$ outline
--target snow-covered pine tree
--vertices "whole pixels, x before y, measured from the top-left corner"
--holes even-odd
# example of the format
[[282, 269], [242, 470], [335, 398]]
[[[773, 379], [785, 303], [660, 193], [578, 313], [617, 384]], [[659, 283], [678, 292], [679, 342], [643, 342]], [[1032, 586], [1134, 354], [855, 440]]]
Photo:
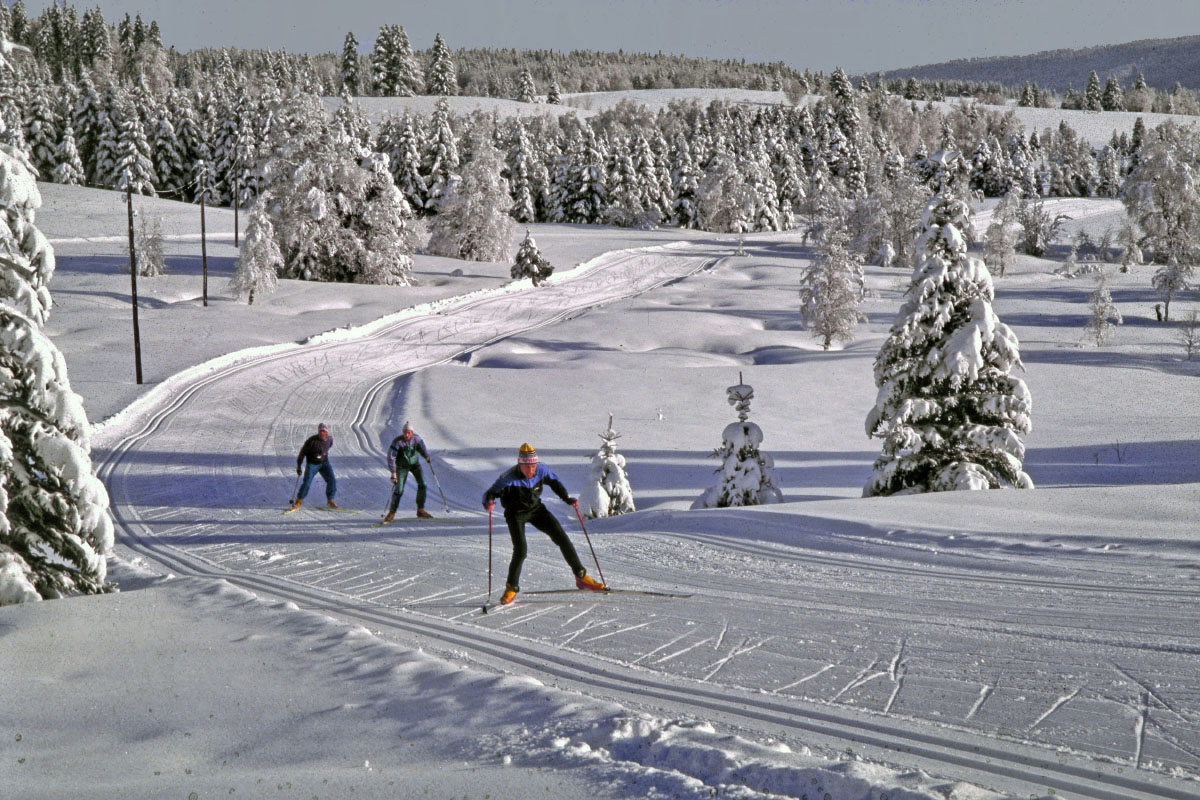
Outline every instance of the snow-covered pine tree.
[[567, 152], [568, 164], [565, 211], [565, 222], [591, 224], [603, 222], [607, 203], [606, 154], [591, 125], [584, 119], [579, 122], [582, 136], [572, 142], [578, 146]]
[[278, 284], [278, 275], [284, 268], [283, 256], [275, 239], [275, 231], [266, 209], [273, 199], [267, 195], [261, 195], [251, 209], [246, 231], [234, 272], [229, 284], [229, 291], [236, 300], [245, 297], [248, 305], [252, 305], [255, 298], [275, 292]]
[[440, 33], [436, 33], [434, 43], [431, 50], [431, 62], [427, 75], [426, 94], [440, 97], [455, 96], [458, 92], [456, 69], [450, 51]]
[[108, 497], [102, 482], [94, 476], [89, 454], [89, 425], [80, 397], [71, 390], [65, 360], [50, 338], [42, 332], [52, 303], [47, 286], [54, 269], [53, 250], [34, 223], [41, 199], [27, 158], [8, 145], [0, 144], [0, 249], [5, 254], [0, 259], [0, 605], [59, 597], [73, 592], [96, 593], [108, 590], [105, 556], [114, 545], [113, 525], [108, 515]]
[[1103, 101], [1098, 74], [1094, 70], [1090, 72], [1083, 97], [1083, 110], [1090, 111], [1103, 111]]
[[56, 150], [54, 159], [56, 163], [51, 178], [56, 183], [67, 185], [79, 185], [85, 182], [84, 168], [76, 148], [76, 143], [71, 126], [68, 122], [64, 127], [62, 138]]
[[801, 279], [801, 317], [815, 338], [821, 339], [824, 350], [828, 350], [834, 341], [844, 342], [854, 340], [854, 326], [865, 317], [858, 311], [865, 289], [863, 269], [852, 257], [847, 249], [848, 236], [843, 228], [829, 230], [818, 245], [818, 256], [805, 271]]
[[380, 27], [369, 59], [371, 67], [374, 93], [379, 96], [400, 96], [398, 76], [394, 74], [396, 38], [393, 26], [384, 25]]
[[604, 221], [615, 225], [627, 227], [642, 226], [645, 222], [645, 209], [643, 205], [641, 188], [628, 139], [624, 137], [618, 137], [611, 143], [605, 178], [606, 194], [606, 206], [602, 217]]
[[552, 78], [548, 86], [546, 104], [560, 104], [561, 102], [560, 88], [557, 80]]
[[431, 235], [427, 250], [434, 254], [474, 261], [495, 261], [507, 258], [515, 224], [508, 213], [512, 203], [508, 182], [502, 175], [504, 164], [502, 156], [492, 143], [490, 135], [480, 130], [471, 145], [472, 158], [464, 167], [461, 178], [453, 183], [430, 227]]
[[923, 218], [924, 228], [917, 245], [917, 265], [903, 305], [875, 361], [876, 403], [866, 419], [866, 435], [883, 439], [883, 447], [863, 496], [952, 490], [1034, 486], [1022, 467], [1025, 449], [1020, 437], [1031, 430], [1032, 398], [1024, 382], [1010, 373], [1021, 364], [1017, 337], [992, 311], [993, 285], [984, 262], [968, 255], [962, 231], [969, 223], [970, 208], [947, 187], [928, 202]]
[[122, 191], [131, 191], [140, 194], [156, 195], [155, 185], [156, 179], [150, 153], [150, 147], [142, 124], [135, 110], [129, 107], [121, 120], [115, 151], [111, 186]]
[[425, 211], [429, 213], [439, 213], [444, 194], [449, 186], [458, 179], [459, 156], [456, 138], [450, 120], [451, 113], [447, 99], [443, 97], [437, 101], [430, 123], [431, 136], [427, 142], [423, 160], [425, 181], [427, 188]]
[[154, 117], [151, 122], [150, 141], [154, 169], [158, 182], [157, 188], [161, 191], [170, 192], [173, 199], [183, 199], [182, 188], [188, 181], [188, 169], [181, 144], [172, 122], [170, 110], [163, 104], [154, 113]]
[[536, 86], [532, 74], [526, 66], [521, 72], [518, 81], [517, 94], [515, 98], [517, 102], [531, 103], [536, 102]]
[[42, 176], [49, 176], [55, 167], [54, 155], [59, 137], [59, 124], [50, 95], [50, 87], [40, 83], [29, 88], [24, 117], [24, 138], [34, 166]]
[[535, 288], [553, 273], [553, 267], [550, 263], [540, 252], [528, 228], [526, 234], [519, 247], [509, 275], [515, 280], [530, 278]]
[[361, 92], [361, 73], [358, 49], [359, 44], [352, 31], [347, 33], [344, 40], [340, 66], [340, 74], [343, 90], [352, 96], [358, 96]]
[[1119, 325], [1123, 323], [1122, 315], [1113, 302], [1108, 285], [1108, 274], [1102, 270], [1097, 273], [1096, 287], [1089, 296], [1089, 318], [1085, 326], [1088, 336], [1094, 340], [1097, 347], [1102, 346], [1111, 334], [1113, 325]]
[[404, 27], [393, 25], [391, 31], [390, 74], [394, 76], [394, 94], [401, 96], [413, 96], [421, 93], [425, 85], [424, 71], [419, 60], [413, 51]]
[[773, 458], [759, 449], [764, 437], [761, 428], [748, 420], [750, 403], [753, 398], [753, 388], [743, 382], [739, 373], [739, 384], [726, 388], [728, 403], [736, 408], [739, 420], [726, 426], [722, 433], [723, 443], [712, 454], [723, 462], [715, 472], [719, 477], [717, 485], [707, 490], [694, 504], [693, 508], [718, 508], [759, 505], [781, 502], [782, 496], [774, 471]]
[[613, 429], [613, 419], [610, 413], [607, 429], [599, 435], [602, 441], [601, 447], [592, 458], [589, 477], [580, 498], [583, 516], [590, 519], [612, 516], [636, 511], [633, 494], [626, 471], [626, 459], [616, 451], [616, 440], [622, 435]]
[[333, 114], [334, 124], [360, 149], [356, 155], [363, 157], [370, 148], [372, 137], [372, 127], [360, 105], [346, 89], [339, 97], [340, 104]]
[[534, 168], [534, 157], [523, 125], [518, 119], [514, 124], [514, 140], [508, 161], [508, 172], [513, 201], [510, 213], [514, 220], [521, 223], [530, 223], [536, 221], [536, 205], [530, 178]]
[[71, 122], [76, 138], [80, 159], [84, 166], [85, 175], [94, 174], [94, 159], [100, 133], [100, 124], [103, 111], [102, 99], [88, 75], [84, 74], [80, 79], [79, 97], [72, 113]]
[[381, 126], [377, 144], [380, 150], [389, 156], [389, 162], [395, 184], [404, 196], [411, 209], [423, 212], [427, 202], [427, 186], [421, 172], [421, 161], [422, 139], [419, 121], [406, 114], [401, 122], [390, 118]]
[[672, 204], [673, 218], [681, 228], [690, 229], [698, 228], [700, 224], [700, 212], [698, 198], [699, 174], [692, 159], [690, 147], [681, 132], [676, 138], [671, 150], [671, 172], [673, 189]]

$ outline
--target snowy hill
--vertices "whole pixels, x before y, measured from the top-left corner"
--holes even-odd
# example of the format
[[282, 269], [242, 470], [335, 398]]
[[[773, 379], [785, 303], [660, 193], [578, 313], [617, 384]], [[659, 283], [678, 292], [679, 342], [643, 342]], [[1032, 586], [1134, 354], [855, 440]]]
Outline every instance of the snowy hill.
[[891, 70], [883, 73], [885, 78], [909, 78], [996, 82], [1016, 87], [1032, 81], [1042, 88], [1063, 92], [1069, 85], [1080, 91], [1086, 85], [1090, 72], [1095, 71], [1102, 81], [1109, 76], [1116, 77], [1124, 87], [1131, 86], [1140, 72], [1150, 87], [1168, 91], [1178, 82], [1186, 88], [1200, 88], [1200, 36], [1192, 35], [1178, 38], [1142, 40], [1123, 44], [1037, 52], [1028, 55], [963, 59]]
[[[728, 792], [745, 797], [914, 798], [1073, 797], [1180, 798], [1194, 795], [1200, 778], [1197, 491], [1197, 362], [1183, 362], [1174, 327], [1154, 322], [1146, 267], [1110, 277], [1125, 323], [1103, 349], [1084, 344], [1088, 280], [1054, 276], [1055, 262], [1023, 257], [997, 284], [996, 313], [1018, 333], [1035, 409], [1025, 465], [1039, 489], [860, 500], [878, 446], [862, 432], [875, 393], [870, 367], [898, 307], [907, 274], [868, 267], [868, 319], [848, 346], [826, 352], [797, 319], [796, 275], [813, 253], [792, 234], [748, 235], [743, 258], [722, 235], [582, 226], [531, 226], [556, 275], [547, 287], [508, 286], [507, 266], [417, 256], [415, 288], [285, 282], [265, 304], [231, 302], [232, 215], [210, 217], [210, 306], [201, 307], [196, 208], [162, 201], [143, 205], [166, 219], [169, 275], [139, 282], [148, 385], [133, 386], [120, 195], [41, 184], [47, 203], [37, 221], [58, 251], [51, 330], [98, 426], [95, 457], [113, 498], [120, 542], [113, 566], [122, 594], [0, 609], [9, 647], [0, 649], [11, 738], [0, 779], [23, 797], [261, 794], [386, 797], [408, 794], [520, 796], [531, 785], [552, 795], [705, 797]], [[570, 584], [552, 545], [533, 532], [518, 607], [481, 618], [491, 552], [500, 584], [510, 546], [502, 523], [479, 508], [481, 491], [529, 440], [574, 492], [581, 487], [610, 412], [640, 511], [588, 524], [589, 542], [568, 508], [549, 499], [586, 561], [615, 586], [691, 597], [538, 595]], [[752, 412], [779, 473], [785, 503], [762, 509], [687, 511], [714, 479], [711, 452], [733, 415], [724, 392], [740, 375], [757, 390]], [[429, 505], [444, 521], [372, 528], [388, 491], [382, 450], [405, 419], [430, 443], [438, 479]], [[294, 488], [295, 450], [320, 420], [333, 426], [341, 505], [362, 513], [280, 512]], [[1117, 201], [1048, 201], [1096, 234], [1122, 215]], [[1179, 318], [1197, 303], [1192, 293], [1176, 300]]]

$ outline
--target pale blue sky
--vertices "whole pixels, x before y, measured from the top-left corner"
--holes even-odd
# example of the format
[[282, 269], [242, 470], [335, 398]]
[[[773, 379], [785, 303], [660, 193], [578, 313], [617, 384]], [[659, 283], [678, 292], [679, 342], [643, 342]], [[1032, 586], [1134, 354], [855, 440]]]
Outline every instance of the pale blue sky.
[[[80, 0], [73, 4], [80, 10], [98, 5], [111, 24], [128, 12], [159, 21], [165, 45], [185, 50], [198, 47], [285, 48], [292, 52], [340, 51], [346, 31], [354, 31], [364, 52], [370, 49], [381, 24], [403, 24], [415, 49], [427, 49], [439, 31], [450, 46], [567, 50], [580, 49], [678, 53], [694, 56], [785, 62], [797, 68], [829, 71], [836, 66], [858, 73], [978, 56], [1007, 55], [1200, 34], [1200, 0], [388, 0], [183, 0]], [[49, 6], [52, 0], [25, 0], [31, 17]]]

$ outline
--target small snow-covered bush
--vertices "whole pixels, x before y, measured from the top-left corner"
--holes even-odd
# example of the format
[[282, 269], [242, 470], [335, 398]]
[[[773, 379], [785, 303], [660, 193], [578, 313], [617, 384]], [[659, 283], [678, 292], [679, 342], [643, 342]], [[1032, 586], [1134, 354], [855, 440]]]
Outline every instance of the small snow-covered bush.
[[535, 241], [527, 229], [526, 235], [520, 245], [510, 272], [511, 277], [515, 280], [526, 278], [531, 279], [534, 286], [538, 285], [553, 273], [553, 267], [548, 260], [543, 257], [537, 247]]
[[716, 508], [759, 505], [780, 502], [783, 498], [774, 473], [773, 459], [759, 448], [764, 438], [761, 428], [748, 420], [750, 403], [753, 396], [753, 387], [740, 382], [726, 389], [728, 402], [737, 408], [739, 420], [725, 427], [722, 434], [723, 444], [712, 453], [723, 463], [715, 472], [719, 477], [717, 485], [709, 489], [693, 504], [693, 508]]
[[616, 440], [622, 435], [613, 429], [611, 414], [607, 429], [599, 435], [602, 441], [600, 449], [592, 458], [589, 479], [580, 499], [584, 516], [591, 519], [636, 511], [631, 487], [625, 470], [626, 462], [624, 456], [616, 452]]

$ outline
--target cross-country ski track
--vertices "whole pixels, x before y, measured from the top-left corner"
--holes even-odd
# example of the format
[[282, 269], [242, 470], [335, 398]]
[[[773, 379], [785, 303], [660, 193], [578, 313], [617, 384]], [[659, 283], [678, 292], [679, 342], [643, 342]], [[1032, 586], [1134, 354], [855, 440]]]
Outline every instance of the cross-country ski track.
[[[522, 595], [520, 607], [484, 617], [487, 517], [476, 502], [484, 487], [477, 456], [433, 449], [437, 473], [453, 519], [372, 528], [386, 499], [382, 467], [406, 376], [495, 342], [670, 283], [716, 264], [718, 255], [700, 244], [613, 252], [540, 288], [512, 286], [437, 303], [427, 310], [205, 369], [99, 431], [94, 454], [111, 496], [121, 546], [178, 574], [218, 578], [256, 593], [360, 623], [385, 637], [418, 643], [427, 652], [519, 674], [657, 715], [700, 718], [754, 738], [781, 740], [833, 756], [846, 752], [1019, 795], [1130, 800], [1196, 798], [1198, 784], [1175, 775], [1200, 772], [1200, 688], [1194, 684], [1160, 691], [1161, 676], [1195, 675], [1199, 592], [1163, 583], [1153, 572], [1082, 573], [1045, 556], [985, 551], [946, 557], [872, 537], [826, 537], [802, 505], [726, 512], [646, 512], [596, 523], [592, 534], [611, 585], [693, 597]], [[309, 507], [281, 516], [294, 486], [296, 450], [321, 420], [334, 430], [340, 504], [365, 514], [329, 514]], [[544, 541], [532, 541], [522, 586], [549, 589], [568, 582], [557, 553]], [[502, 519], [496, 519], [495, 559], [499, 587], [509, 550]], [[577, 538], [573, 520], [552, 497], [548, 502]], [[1088, 608], [1099, 626], [1080, 627], [1078, 608]], [[323, 503], [323, 483], [316, 479], [307, 504]], [[437, 487], [430, 481], [430, 509], [441, 512]]]

